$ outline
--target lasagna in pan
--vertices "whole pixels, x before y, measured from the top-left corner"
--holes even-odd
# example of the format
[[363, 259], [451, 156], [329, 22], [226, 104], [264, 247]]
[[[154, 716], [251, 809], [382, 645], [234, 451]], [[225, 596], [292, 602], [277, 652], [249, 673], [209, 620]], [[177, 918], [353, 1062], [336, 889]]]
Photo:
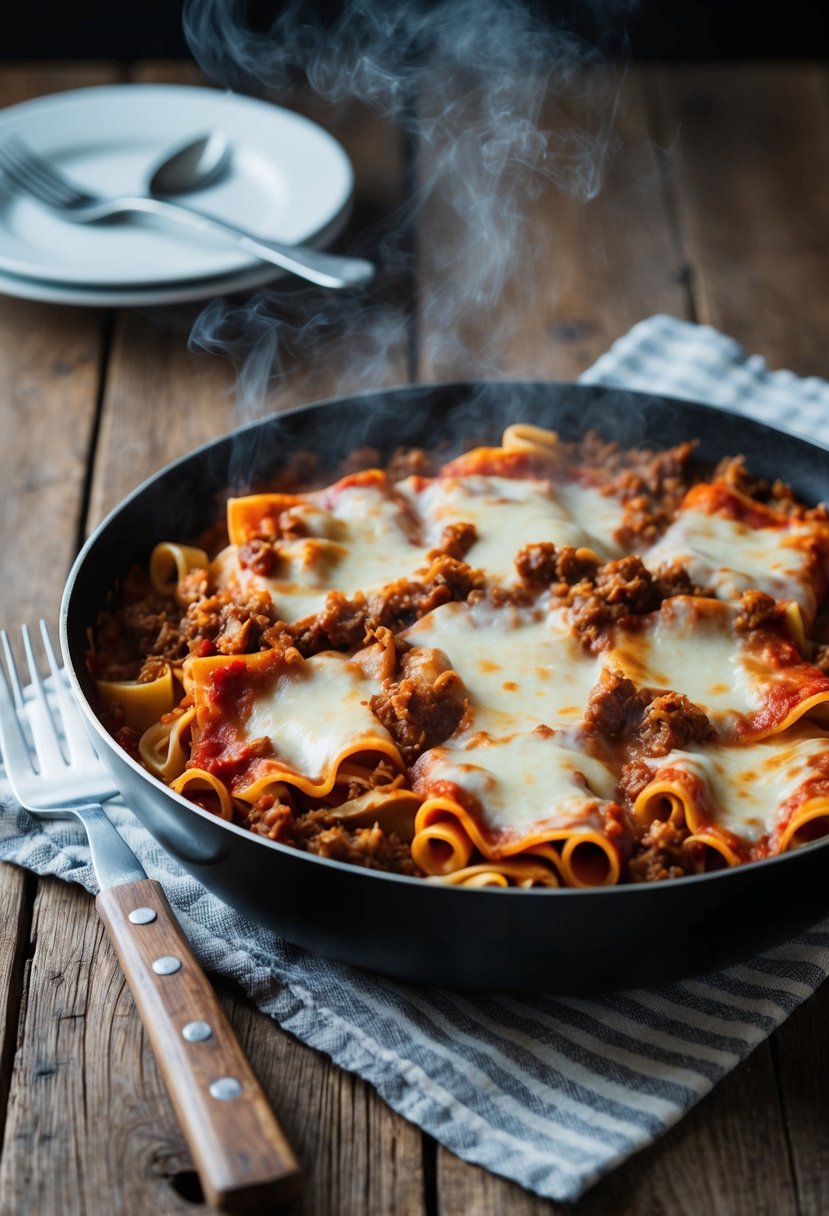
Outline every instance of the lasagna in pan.
[[574, 444], [531, 425], [514, 425], [497, 447], [477, 447], [440, 466], [421, 451], [398, 453], [387, 466], [344, 473], [329, 484], [230, 498], [223, 540], [196, 548], [170, 540], [155, 547], [147, 570], [133, 570], [97, 626], [89, 659], [107, 725], [124, 748], [176, 792], [226, 820], [301, 850], [369, 867], [466, 887], [584, 887], [666, 879], [750, 862], [797, 847], [829, 833], [829, 630], [826, 607], [829, 511], [801, 503], [785, 485], [757, 482], [737, 457], [705, 472], [695, 465], [691, 442], [665, 451], [624, 450], [591, 434]]

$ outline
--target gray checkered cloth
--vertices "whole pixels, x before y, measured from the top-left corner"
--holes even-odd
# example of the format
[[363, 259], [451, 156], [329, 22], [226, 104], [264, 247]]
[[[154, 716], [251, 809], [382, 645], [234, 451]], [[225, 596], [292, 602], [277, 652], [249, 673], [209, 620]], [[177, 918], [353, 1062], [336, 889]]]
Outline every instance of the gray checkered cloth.
[[[461, 1157], [507, 1177], [545, 1197], [572, 1201], [603, 1175], [662, 1134], [774, 1030], [825, 978], [829, 969], [829, 923], [743, 965], [691, 981], [597, 999], [527, 998], [467, 995], [384, 980], [293, 948], [216, 900], [172, 861], [117, 800], [108, 806], [113, 821], [152, 877], [160, 879], [204, 967], [237, 980], [259, 1007], [304, 1042], [328, 1054], [339, 1065], [364, 1077], [395, 1110]], [[643, 322], [615, 344], [582, 379], [710, 402], [829, 442], [829, 383], [769, 370], [758, 356], [747, 356], [733, 341], [710, 329], [658, 315]], [[52, 874], [95, 891], [96, 883], [83, 833], [71, 824], [35, 822], [14, 803], [0, 769], [0, 857], [42, 874]]]

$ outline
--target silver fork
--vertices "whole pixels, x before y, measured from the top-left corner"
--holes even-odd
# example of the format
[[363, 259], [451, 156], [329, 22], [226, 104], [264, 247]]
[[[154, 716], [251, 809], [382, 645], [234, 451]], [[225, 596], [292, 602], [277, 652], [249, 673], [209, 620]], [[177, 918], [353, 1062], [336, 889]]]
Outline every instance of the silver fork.
[[336, 289], [365, 285], [373, 276], [376, 268], [366, 259], [329, 254], [307, 247], [262, 240], [229, 223], [165, 199], [143, 195], [102, 198], [82, 190], [33, 150], [18, 136], [12, 136], [0, 145], [0, 170], [11, 183], [53, 209], [80, 223], [93, 223], [120, 215], [142, 213], [160, 216], [210, 236], [218, 237], [259, 258], [320, 286]]
[[281, 1202], [299, 1188], [299, 1166], [238, 1041], [177, 922], [160, 884], [150, 878], [106, 815], [99, 801], [117, 792], [87, 735], [80, 712], [64, 680], [44, 621], [39, 624], [51, 679], [46, 689], [27, 627], [21, 628], [31, 690], [25, 693], [6, 632], [0, 634], [7, 675], [0, 662], [0, 744], [10, 785], [21, 804], [34, 815], [49, 817], [75, 815], [86, 828], [100, 892], [95, 903], [112, 941], [157, 1058], [210, 1203], [228, 1212]]
[[[9, 717], [10, 709], [7, 699], [0, 697], [0, 731], [5, 720], [7, 732], [4, 749], [10, 768], [14, 791], [20, 801], [37, 803], [41, 813], [48, 814], [51, 806], [62, 807], [60, 814], [70, 810], [74, 804], [92, 801], [103, 802], [118, 793], [117, 787], [96, 752], [72, 702], [65, 680], [60, 670], [45, 622], [41, 622], [41, 636], [51, 678], [51, 692], [57, 703], [57, 719], [51, 705], [35, 659], [29, 629], [24, 625], [21, 630], [24, 651], [32, 682], [30, 698], [25, 696], [7, 633], [0, 630], [0, 642], [11, 688], [13, 716]], [[33, 736], [34, 757], [26, 739], [13, 727], [22, 720], [28, 724]], [[61, 733], [57, 730], [56, 721], [60, 721]], [[32, 719], [38, 724], [32, 729]], [[36, 756], [37, 768], [32, 764]]]

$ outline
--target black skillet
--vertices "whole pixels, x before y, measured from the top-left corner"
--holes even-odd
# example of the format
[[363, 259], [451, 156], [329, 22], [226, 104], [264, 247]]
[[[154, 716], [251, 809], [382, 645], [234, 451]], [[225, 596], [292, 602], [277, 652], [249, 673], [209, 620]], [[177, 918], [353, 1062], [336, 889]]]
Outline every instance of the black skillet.
[[134, 562], [145, 564], [156, 541], [193, 539], [219, 512], [223, 496], [273, 479], [296, 451], [317, 451], [333, 467], [349, 453], [368, 444], [387, 456], [399, 445], [446, 445], [450, 454], [482, 440], [495, 442], [508, 422], [523, 421], [556, 429], [566, 439], [592, 428], [626, 445], [666, 446], [685, 439], [697, 439], [699, 459], [713, 463], [724, 455], [744, 454], [753, 473], [768, 478], [783, 477], [806, 502], [821, 501], [829, 489], [829, 451], [750, 420], [702, 405], [614, 389], [545, 382], [487, 382], [408, 387], [323, 402], [249, 425], [168, 466], [131, 494], [91, 535], [69, 575], [61, 611], [61, 638], [65, 661], [100, 751], [128, 804], [163, 847], [220, 899], [293, 942], [317, 953], [405, 979], [469, 988], [577, 993], [663, 981], [722, 966], [786, 939], [829, 913], [829, 839], [780, 857], [727, 871], [657, 883], [585, 890], [465, 890], [363, 869], [301, 853], [225, 823], [177, 795], [131, 760], [102, 728], [89, 704], [95, 692], [84, 662], [88, 631], [118, 580]]

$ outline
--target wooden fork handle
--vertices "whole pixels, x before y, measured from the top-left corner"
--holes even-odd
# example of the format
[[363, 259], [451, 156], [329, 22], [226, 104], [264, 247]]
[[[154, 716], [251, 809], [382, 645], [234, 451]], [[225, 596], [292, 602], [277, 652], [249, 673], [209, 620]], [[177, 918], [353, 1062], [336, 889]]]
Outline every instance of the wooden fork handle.
[[278, 1122], [207, 979], [193, 955], [159, 883], [146, 879], [103, 890], [96, 899], [98, 911], [109, 933], [149, 1037], [195, 1163], [208, 1201], [219, 1209], [235, 1213], [263, 1212], [295, 1195], [300, 1185], [300, 1167]]

